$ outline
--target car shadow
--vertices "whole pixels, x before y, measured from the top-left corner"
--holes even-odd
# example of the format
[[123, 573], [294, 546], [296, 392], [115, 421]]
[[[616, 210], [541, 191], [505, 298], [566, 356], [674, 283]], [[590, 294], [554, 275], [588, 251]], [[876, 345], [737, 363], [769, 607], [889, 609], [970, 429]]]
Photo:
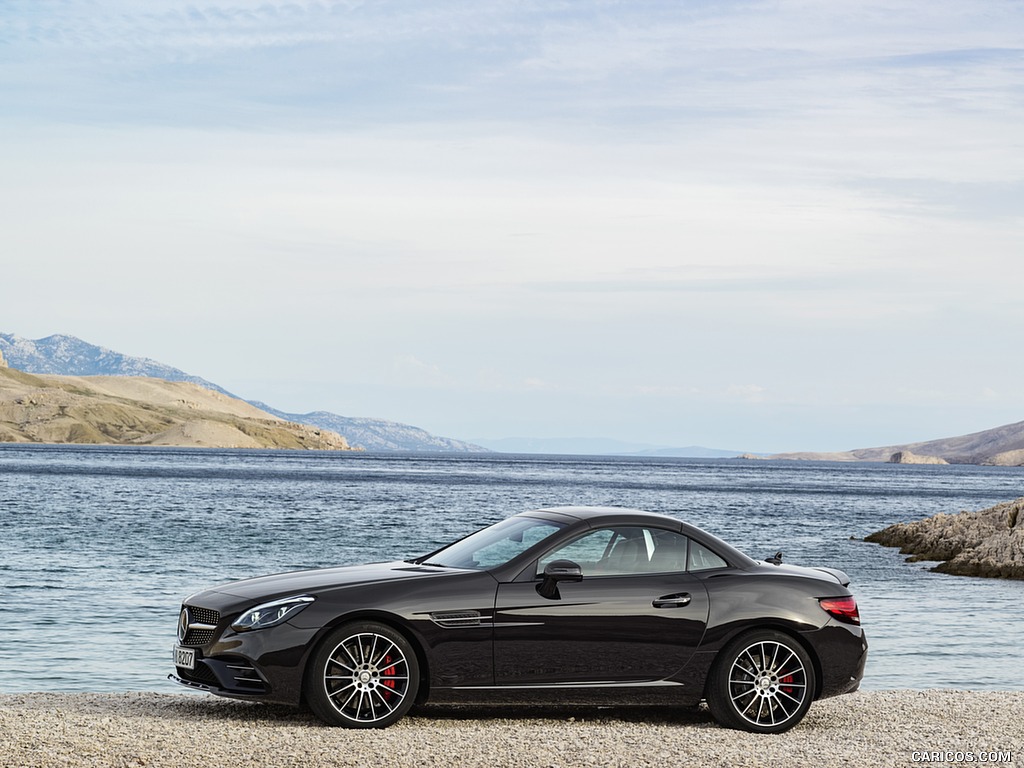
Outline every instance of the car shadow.
[[[610, 707], [591, 705], [574, 706], [538, 705], [428, 705], [415, 706], [406, 717], [410, 724], [427, 724], [431, 721], [457, 722], [462, 721], [479, 723], [498, 720], [508, 721], [595, 722], [643, 723], [650, 725], [672, 725], [715, 726], [707, 707], [693, 708], [658, 706]], [[220, 722], [231, 721], [250, 724], [258, 722], [262, 727], [328, 727], [306, 708], [226, 699], [174, 696], [146, 705], [145, 715], [159, 718], [216, 721]]]
[[642, 723], [652, 725], [714, 725], [714, 721], [706, 707], [699, 708], [643, 705], [631, 706], [559, 705], [425, 705], [414, 707], [408, 717], [445, 721], [463, 721], [509, 720], [513, 721], [546, 720], [554, 721]]

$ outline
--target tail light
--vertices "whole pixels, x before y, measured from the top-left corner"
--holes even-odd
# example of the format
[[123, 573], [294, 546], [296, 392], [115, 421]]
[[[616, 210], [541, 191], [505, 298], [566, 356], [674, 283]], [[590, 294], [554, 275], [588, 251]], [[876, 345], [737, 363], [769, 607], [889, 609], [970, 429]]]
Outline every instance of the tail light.
[[823, 598], [819, 599], [820, 606], [830, 615], [839, 621], [850, 624], [856, 625], [860, 625], [860, 619], [859, 612], [855, 598], [852, 596], [843, 596], [845, 597]]

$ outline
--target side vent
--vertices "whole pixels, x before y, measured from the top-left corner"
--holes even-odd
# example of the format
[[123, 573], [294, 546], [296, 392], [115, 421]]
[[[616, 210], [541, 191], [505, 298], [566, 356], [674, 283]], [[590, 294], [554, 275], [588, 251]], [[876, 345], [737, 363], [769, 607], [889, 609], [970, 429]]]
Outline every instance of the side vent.
[[479, 611], [469, 610], [462, 611], [450, 611], [434, 612], [430, 614], [430, 618], [438, 625], [445, 628], [460, 628], [477, 627], [481, 626], [482, 621], [490, 621], [490, 617], [482, 616]]

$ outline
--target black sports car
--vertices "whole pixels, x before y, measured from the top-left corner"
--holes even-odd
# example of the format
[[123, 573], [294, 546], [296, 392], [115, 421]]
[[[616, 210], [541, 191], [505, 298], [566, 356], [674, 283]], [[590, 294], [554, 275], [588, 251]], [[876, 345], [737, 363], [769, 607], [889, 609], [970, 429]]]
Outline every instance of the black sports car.
[[415, 703], [673, 704], [695, 706], [705, 699], [714, 718], [723, 725], [757, 732], [782, 732], [799, 723], [814, 699], [855, 691], [863, 675], [867, 645], [848, 578], [840, 570], [782, 565], [780, 556], [757, 562], [710, 534], [670, 517], [619, 508], [562, 507], [523, 513], [494, 524], [426, 556], [407, 561], [301, 571], [238, 581], [193, 594], [181, 605], [172, 681], [228, 697], [298, 704], [304, 701], [326, 723], [350, 727], [384, 727], [396, 722]]

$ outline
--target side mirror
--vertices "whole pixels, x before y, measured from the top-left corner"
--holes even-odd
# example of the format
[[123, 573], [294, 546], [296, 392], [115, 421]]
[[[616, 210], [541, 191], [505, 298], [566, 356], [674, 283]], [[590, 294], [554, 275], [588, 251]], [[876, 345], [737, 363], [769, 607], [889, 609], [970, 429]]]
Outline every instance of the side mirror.
[[568, 560], [556, 560], [549, 563], [544, 569], [542, 582], [537, 586], [537, 590], [540, 595], [548, 599], [560, 599], [558, 587], [558, 582], [564, 581], [571, 582], [580, 582], [583, 578], [582, 568], [578, 564]]

